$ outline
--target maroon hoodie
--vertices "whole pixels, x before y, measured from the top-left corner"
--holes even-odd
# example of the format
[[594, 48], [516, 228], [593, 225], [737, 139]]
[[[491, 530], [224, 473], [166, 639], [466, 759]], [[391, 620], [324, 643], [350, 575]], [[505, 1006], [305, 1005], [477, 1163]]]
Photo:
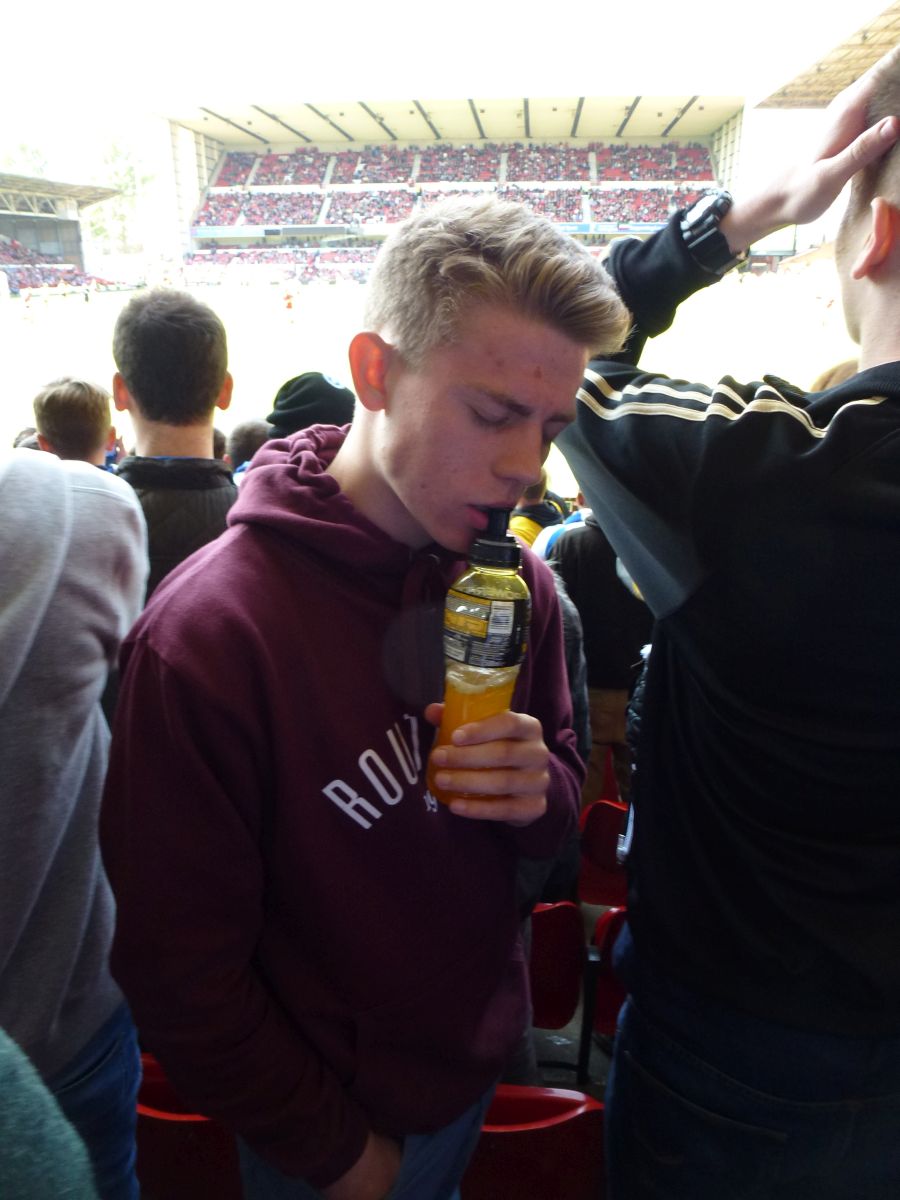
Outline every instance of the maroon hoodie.
[[575, 822], [581, 776], [571, 721], [557, 600], [549, 570], [528, 553], [523, 571], [533, 595], [533, 625], [513, 707], [539, 717], [552, 754], [548, 814], [525, 829], [457, 817], [426, 795], [425, 764], [433, 733], [421, 710], [441, 695], [441, 607], [446, 586], [464, 567], [460, 557], [434, 545], [415, 552], [387, 536], [357, 511], [325, 471], [344, 435], [334, 427], [317, 427], [258, 453], [223, 534], [166, 578], [127, 641], [102, 822], [102, 850], [119, 909], [112, 967], [132, 1006], [144, 1042], [190, 1104], [227, 1124], [283, 1171], [324, 1187], [345, 1172], [361, 1154], [369, 1129], [396, 1136], [434, 1130], [453, 1120], [497, 1078], [527, 1019], [527, 985], [514, 898], [516, 855], [550, 856]]

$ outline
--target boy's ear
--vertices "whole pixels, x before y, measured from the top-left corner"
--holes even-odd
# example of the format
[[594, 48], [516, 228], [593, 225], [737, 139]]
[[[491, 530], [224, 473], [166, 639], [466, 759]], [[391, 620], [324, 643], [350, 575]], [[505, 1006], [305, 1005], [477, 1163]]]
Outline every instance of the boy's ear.
[[230, 372], [226, 371], [221, 390], [215, 402], [215, 406], [221, 410], [227, 410], [231, 403], [233, 390], [233, 378]]
[[363, 407], [370, 411], [379, 411], [387, 405], [387, 374], [394, 352], [393, 348], [379, 334], [369, 331], [365, 331], [355, 335], [349, 346], [349, 360], [355, 392]]
[[113, 385], [112, 390], [114, 406], [117, 411], [130, 411], [132, 404], [131, 396], [120, 373], [116, 372], [113, 378]]
[[885, 263], [897, 245], [900, 232], [900, 211], [881, 196], [874, 198], [870, 207], [869, 227], [865, 241], [851, 268], [851, 277], [858, 280], [872, 275]]

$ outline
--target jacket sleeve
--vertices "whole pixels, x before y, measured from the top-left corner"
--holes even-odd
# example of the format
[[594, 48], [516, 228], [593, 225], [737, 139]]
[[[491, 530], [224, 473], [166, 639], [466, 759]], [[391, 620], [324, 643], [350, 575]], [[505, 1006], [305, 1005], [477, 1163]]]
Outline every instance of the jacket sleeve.
[[545, 742], [550, 752], [547, 810], [543, 817], [526, 827], [510, 829], [519, 853], [532, 858], [550, 858], [556, 854], [576, 825], [585, 770], [577, 749], [567, 671], [560, 609], [550, 568], [527, 549], [522, 549], [526, 564], [525, 576], [532, 593], [532, 620], [528, 651], [512, 705], [536, 717], [541, 723]]
[[117, 926], [111, 960], [113, 972], [130, 1002], [143, 1044], [154, 1054], [186, 1101], [236, 1132], [283, 1170], [322, 1187], [342, 1175], [361, 1155], [368, 1133], [367, 1120], [314, 1050], [289, 1023], [254, 965], [266, 900], [261, 850], [264, 837], [269, 754], [264, 732], [246, 725], [238, 714], [246, 708], [187, 680], [139, 635], [126, 650], [101, 821], [101, 841], [105, 865], [117, 900]]
[[670, 219], [666, 227], [644, 241], [637, 238], [626, 238], [614, 244], [605, 262], [606, 267], [613, 277], [621, 297], [633, 316], [633, 326], [622, 352], [613, 360], [634, 363], [638, 362], [648, 337], [655, 337], [670, 327], [680, 304], [696, 292], [718, 281], [719, 277], [711, 274], [698, 265], [685, 246], [680, 230], [680, 223], [684, 210], [679, 210]]
[[710, 514], [734, 502], [734, 482], [741, 474], [733, 469], [750, 450], [744, 418], [763, 384], [739, 384], [727, 375], [715, 387], [674, 379], [636, 366], [647, 338], [668, 328], [681, 301], [716, 279], [695, 263], [684, 246], [676, 213], [666, 227], [643, 243], [632, 239], [614, 245], [607, 264], [623, 297], [636, 322], [622, 355], [590, 361], [578, 397], [576, 420], [557, 441], [605, 533], [658, 619], [672, 613], [703, 581], [709, 568], [703, 552]]

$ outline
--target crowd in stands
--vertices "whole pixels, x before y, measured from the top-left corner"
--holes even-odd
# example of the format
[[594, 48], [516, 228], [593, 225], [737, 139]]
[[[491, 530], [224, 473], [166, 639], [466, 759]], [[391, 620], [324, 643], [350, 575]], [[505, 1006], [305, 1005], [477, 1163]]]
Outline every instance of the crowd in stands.
[[[471, 191], [460, 189], [431, 189], [419, 191], [398, 188], [381, 190], [347, 190], [328, 192], [253, 192], [209, 195], [195, 221], [198, 226], [257, 226], [312, 225], [320, 222], [331, 225], [393, 223], [403, 220], [417, 206], [427, 206], [446, 196], [470, 195]], [[525, 203], [534, 211], [555, 221], [568, 223], [597, 222], [655, 223], [666, 220], [670, 212], [691, 203], [701, 189], [639, 188], [591, 188], [586, 193], [583, 187], [533, 188], [511, 185], [484, 191], [509, 200]], [[589, 214], [585, 214], [584, 195], [589, 196]]]
[[244, 194], [240, 193], [236, 194], [209, 193], [206, 198], [201, 209], [194, 218], [194, 224], [202, 226], [224, 226], [236, 224], [241, 216]]
[[330, 182], [334, 184], [354, 182], [355, 174], [360, 158], [359, 152], [354, 150], [344, 150], [336, 153], [333, 157], [333, 167]]
[[298, 150], [290, 154], [268, 154], [261, 159], [253, 179], [254, 186], [273, 185], [313, 185], [320, 186], [323, 182], [330, 156], [314, 148]]
[[487, 142], [484, 146], [457, 146], [446, 144], [438, 144], [421, 149], [418, 170], [416, 177], [418, 182], [494, 182], [499, 176], [502, 146]]
[[[270, 266], [287, 268], [286, 274], [304, 283], [350, 279], [361, 282], [366, 279], [379, 247], [375, 246], [363, 246], [332, 248], [291, 247], [276, 247], [230, 248], [220, 247], [186, 255], [184, 262], [187, 280], [197, 282], [220, 282], [223, 277], [221, 269], [233, 266]], [[215, 272], [214, 278], [210, 279], [210, 269]]]
[[246, 184], [258, 157], [252, 152], [229, 152], [216, 180], [216, 186], [225, 187]]
[[0, 238], [0, 270], [4, 270], [11, 294], [19, 294], [23, 290], [46, 287], [82, 287], [92, 282], [93, 278], [69, 265], [61, 266], [58, 256], [42, 255], [13, 239]]
[[533, 189], [512, 186], [499, 188], [497, 193], [501, 199], [524, 203], [531, 210], [554, 221], [580, 223], [584, 221], [583, 198], [581, 188]]
[[321, 191], [311, 192], [267, 192], [209, 193], [194, 223], [201, 226], [312, 224], [317, 222], [325, 196]]
[[411, 179], [416, 152], [415, 148], [402, 149], [391, 146], [367, 146], [360, 155], [357, 165], [354, 171], [353, 182], [373, 183], [394, 182], [405, 182]]
[[674, 143], [667, 143], [659, 146], [611, 144], [606, 146], [598, 146], [596, 150], [597, 179], [654, 181], [688, 179], [713, 180], [712, 166], [708, 150], [702, 146], [693, 144], [685, 150]]
[[242, 207], [244, 223], [249, 225], [272, 224], [280, 225], [301, 224], [313, 224], [317, 222], [323, 201], [323, 194], [319, 191], [298, 193], [250, 193], [244, 197]]
[[558, 180], [589, 181], [591, 177], [590, 164], [590, 151], [595, 147], [577, 148], [564, 145], [554, 146], [516, 145], [507, 152], [507, 180], [548, 181]]
[[333, 194], [325, 220], [329, 224], [350, 224], [383, 222], [390, 223], [401, 221], [412, 212], [416, 198], [414, 194], [406, 190], [396, 190], [387, 191], [367, 191], [337, 192]]
[[268, 154], [256, 160], [250, 153], [229, 153], [215, 186], [292, 184], [323, 185], [330, 157], [333, 163], [329, 184], [371, 183], [498, 182], [505, 181], [588, 182], [608, 180], [676, 181], [710, 180], [714, 178], [709, 150], [696, 142], [684, 146], [671, 142], [655, 146], [620, 143], [591, 143], [581, 146], [535, 143], [486, 143], [481, 146], [458, 146], [439, 142], [425, 147], [367, 146], [360, 150], [342, 150], [331, 155], [314, 147], [300, 148], [292, 154]]
[[30, 249], [15, 239], [0, 238], [0, 264], [22, 265], [43, 264], [60, 261], [56, 256], [42, 255]]
[[665, 188], [639, 188], [610, 190], [596, 188], [590, 190], [590, 220], [594, 222], [638, 223], [652, 223], [665, 222], [673, 211], [689, 206], [699, 195], [701, 191], [682, 189], [673, 191]]

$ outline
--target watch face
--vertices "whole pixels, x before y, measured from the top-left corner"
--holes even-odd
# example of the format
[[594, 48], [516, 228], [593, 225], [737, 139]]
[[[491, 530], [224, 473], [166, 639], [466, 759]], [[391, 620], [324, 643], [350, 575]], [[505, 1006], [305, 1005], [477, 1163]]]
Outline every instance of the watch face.
[[699, 198], [689, 211], [689, 215], [692, 221], [696, 220], [701, 217], [713, 207], [717, 203], [720, 194], [716, 192], [708, 192]]
[[706, 215], [712, 211], [721, 219], [732, 206], [733, 200], [728, 192], [719, 190], [705, 192], [687, 212], [686, 217], [688, 224], [693, 227], [701, 221]]

